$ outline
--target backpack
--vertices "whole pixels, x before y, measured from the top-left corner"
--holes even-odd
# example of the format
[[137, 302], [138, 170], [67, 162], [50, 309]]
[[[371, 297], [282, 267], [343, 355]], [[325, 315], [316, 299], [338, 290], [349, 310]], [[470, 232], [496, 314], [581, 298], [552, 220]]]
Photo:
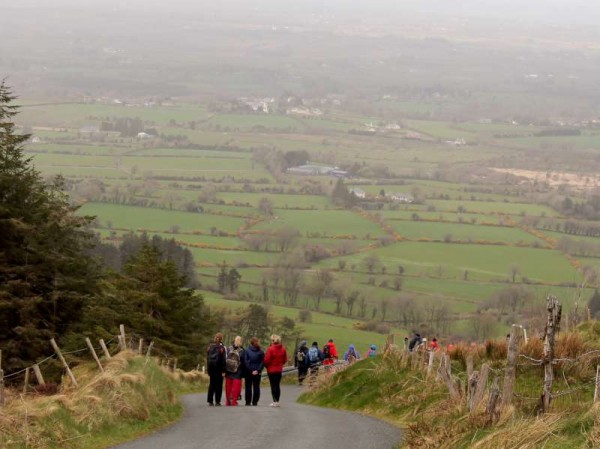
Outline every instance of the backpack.
[[298, 363], [304, 363], [306, 358], [306, 355], [302, 350], [298, 350], [297, 354], [296, 355], [296, 359]]
[[312, 363], [318, 363], [319, 361], [319, 351], [317, 347], [312, 346], [308, 351], [308, 358], [311, 364]]
[[331, 358], [330, 346], [329, 345], [325, 345], [322, 352], [325, 359], [327, 359]]
[[208, 367], [217, 367], [219, 364], [220, 357], [222, 352], [222, 349], [220, 345], [215, 343], [213, 343], [209, 346], [208, 351]]
[[241, 350], [239, 348], [235, 350], [232, 346], [228, 352], [226, 359], [226, 371], [229, 373], [237, 373], [241, 364], [241, 360], [240, 355]]

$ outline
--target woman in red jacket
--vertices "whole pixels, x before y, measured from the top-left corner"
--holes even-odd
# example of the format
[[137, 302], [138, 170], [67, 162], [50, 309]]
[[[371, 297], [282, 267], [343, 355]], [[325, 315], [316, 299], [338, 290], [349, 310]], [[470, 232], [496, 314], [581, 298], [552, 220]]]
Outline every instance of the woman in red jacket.
[[265, 353], [264, 364], [266, 368], [270, 384], [273, 401], [270, 405], [273, 407], [279, 407], [279, 401], [281, 392], [280, 388], [280, 384], [282, 376], [283, 367], [288, 360], [286, 350], [281, 343], [281, 337], [277, 335], [271, 335], [271, 344]]

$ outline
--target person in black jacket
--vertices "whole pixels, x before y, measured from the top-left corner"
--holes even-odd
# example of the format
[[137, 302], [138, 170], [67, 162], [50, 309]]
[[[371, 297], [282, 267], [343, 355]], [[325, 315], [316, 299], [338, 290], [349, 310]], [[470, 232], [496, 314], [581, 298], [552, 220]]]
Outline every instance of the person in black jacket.
[[309, 367], [308, 356], [308, 349], [306, 340], [302, 340], [295, 354], [294, 361], [294, 365], [297, 369], [298, 375], [298, 383], [301, 387], [305, 378], [306, 378]]
[[415, 333], [411, 339], [409, 343], [408, 348], [409, 352], [412, 352], [417, 349], [418, 346], [422, 343], [422, 339], [419, 333]]
[[260, 391], [261, 373], [264, 368], [264, 353], [260, 346], [259, 340], [255, 337], [252, 337], [250, 341], [250, 345], [244, 352], [245, 382], [245, 406], [257, 406], [260, 396]]
[[214, 340], [207, 349], [207, 369], [210, 381], [209, 382], [207, 401], [209, 406], [215, 405], [220, 406], [221, 402], [223, 386], [223, 379], [225, 375], [226, 365], [226, 350], [222, 342], [224, 336], [220, 333], [216, 333]]

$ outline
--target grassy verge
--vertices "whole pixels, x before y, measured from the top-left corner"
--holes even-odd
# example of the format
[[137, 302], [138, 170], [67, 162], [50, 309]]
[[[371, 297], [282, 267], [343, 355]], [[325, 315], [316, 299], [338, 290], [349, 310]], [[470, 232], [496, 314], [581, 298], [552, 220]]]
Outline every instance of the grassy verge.
[[64, 385], [57, 395], [27, 397], [22, 400], [16, 397], [10, 398], [6, 407], [0, 410], [0, 447], [5, 448], [75, 449], [102, 448], [135, 438], [165, 426], [177, 420], [182, 415], [182, 407], [177, 399], [180, 394], [201, 388], [203, 381], [201, 373], [169, 373], [151, 360], [125, 353], [117, 355], [107, 363], [104, 373], [96, 373], [92, 365], [83, 365], [75, 368], [75, 375], [78, 380], [79, 389]]
[[[301, 396], [300, 402], [360, 412], [383, 419], [405, 429], [404, 447], [416, 449], [450, 448], [455, 449], [468, 448], [491, 449], [559, 448], [563, 449], [600, 447], [600, 404], [592, 405], [593, 381], [596, 361], [585, 360], [584, 354], [597, 347], [599, 325], [573, 333], [562, 335], [557, 343], [557, 353], [561, 353], [560, 357], [582, 358], [573, 367], [557, 365], [556, 371], [564, 380], [555, 379], [554, 393], [568, 389], [562, 382], [569, 382], [569, 388], [578, 391], [570, 396], [557, 395], [550, 412], [540, 417], [536, 416], [537, 404], [543, 380], [539, 367], [531, 368], [524, 366], [518, 369], [515, 400], [502, 412], [497, 422], [490, 424], [485, 410], [486, 398], [472, 414], [467, 411], [465, 400], [457, 401], [451, 399], [445, 386], [433, 376], [428, 379], [425, 372], [412, 370], [399, 361], [396, 355], [363, 360], [330, 378], [321, 380], [314, 390]], [[502, 358], [489, 356], [483, 351], [475, 352], [476, 370], [481, 362], [489, 363], [495, 370], [502, 370]], [[464, 354], [454, 354], [452, 373], [465, 384]], [[536, 357], [539, 340], [522, 347], [521, 352]]]

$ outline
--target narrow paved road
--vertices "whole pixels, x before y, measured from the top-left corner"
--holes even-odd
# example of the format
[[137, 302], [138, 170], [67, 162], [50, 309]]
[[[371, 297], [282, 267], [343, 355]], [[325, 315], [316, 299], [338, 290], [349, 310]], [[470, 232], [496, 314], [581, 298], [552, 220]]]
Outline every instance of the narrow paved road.
[[207, 407], [204, 394], [188, 395], [182, 398], [185, 409], [184, 415], [180, 421], [172, 426], [148, 437], [118, 446], [113, 449], [301, 449], [313, 448], [334, 449], [391, 449], [397, 447], [401, 439], [401, 433], [399, 429], [376, 419], [352, 413], [297, 404], [295, 400], [302, 390], [298, 387], [284, 386], [282, 393], [281, 408], [269, 408], [270, 398], [269, 389], [263, 387], [261, 401], [257, 407]]

